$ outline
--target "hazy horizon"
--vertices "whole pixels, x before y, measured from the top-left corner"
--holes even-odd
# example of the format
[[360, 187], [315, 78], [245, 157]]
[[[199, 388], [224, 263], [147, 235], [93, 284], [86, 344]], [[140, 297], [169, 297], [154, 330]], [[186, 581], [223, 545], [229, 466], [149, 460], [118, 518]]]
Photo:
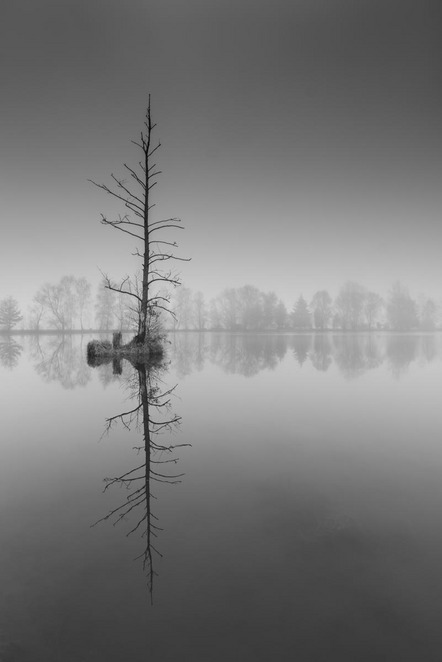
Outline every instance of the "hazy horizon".
[[352, 280], [384, 295], [397, 279], [408, 286], [413, 297], [423, 293], [441, 301], [442, 265], [439, 255], [441, 147], [439, 74], [441, 49], [438, 28], [441, 11], [437, 2], [386, 1], [382, 2], [251, 0], [229, 2], [191, 0], [184, 5], [176, 0], [108, 2], [105, 8], [89, 1], [19, 1], [4, 9], [1, 31], [3, 97], [1, 184], [4, 220], [0, 256], [0, 298], [13, 295], [24, 308], [44, 281], [55, 282], [70, 272], [98, 284], [100, 268], [114, 278], [136, 271], [139, 263], [131, 255], [136, 243], [99, 224], [100, 214], [122, 211], [86, 180], [109, 183], [111, 173], [123, 175], [123, 163], [138, 159], [131, 141], [140, 133], [149, 92], [162, 146], [157, 158], [162, 173], [154, 195], [156, 217], [180, 216], [186, 229], [176, 235], [182, 255], [193, 259], [180, 268], [185, 285], [212, 298], [225, 288], [251, 283], [264, 291], [273, 291], [290, 307], [301, 293], [308, 299], [317, 289], [327, 289], [335, 297], [344, 281]]

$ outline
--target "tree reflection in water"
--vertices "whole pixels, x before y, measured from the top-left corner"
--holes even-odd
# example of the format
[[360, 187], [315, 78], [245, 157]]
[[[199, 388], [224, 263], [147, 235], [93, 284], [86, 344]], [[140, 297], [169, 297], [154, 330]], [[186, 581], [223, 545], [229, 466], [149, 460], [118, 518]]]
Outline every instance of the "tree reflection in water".
[[[175, 484], [181, 482], [184, 473], [174, 473], [168, 468], [177, 464], [178, 460], [173, 454], [176, 449], [191, 444], [163, 444], [158, 442], [158, 436], [166, 432], [171, 432], [179, 426], [181, 417], [171, 412], [171, 398], [176, 386], [166, 390], [160, 389], [160, 374], [165, 367], [159, 364], [136, 362], [132, 364], [134, 370], [126, 377], [131, 397], [137, 404], [132, 408], [106, 419], [106, 428], [104, 434], [109, 433], [116, 424], [120, 424], [129, 430], [134, 429], [142, 433], [143, 445], [134, 448], [138, 455], [142, 454], [144, 460], [133, 468], [119, 475], [105, 478], [106, 485], [104, 491], [115, 485], [127, 489], [127, 495], [123, 503], [114, 508], [91, 526], [110, 520], [115, 525], [135, 515], [132, 525], [126, 536], [139, 532], [145, 540], [144, 550], [136, 559], [142, 559], [152, 603], [155, 572], [153, 558], [153, 553], [162, 556], [154, 543], [161, 529], [158, 525], [158, 518], [152, 511], [152, 483]], [[123, 372], [119, 360], [113, 360], [113, 372], [121, 376]]]
[[0, 364], [5, 368], [11, 370], [17, 367], [19, 359], [23, 349], [23, 347], [12, 338], [7, 336], [6, 339], [0, 342]]
[[[265, 370], [274, 370], [284, 361], [289, 348], [298, 367], [310, 367], [325, 373], [334, 364], [346, 379], [359, 378], [368, 371], [386, 364], [395, 378], [402, 378], [412, 363], [418, 360], [422, 363], [432, 363], [441, 353], [441, 336], [437, 333], [420, 334], [374, 333], [302, 333], [295, 334], [194, 332], [169, 334], [170, 347], [169, 352], [179, 377], [184, 377], [204, 368], [206, 361], [216, 365], [225, 372], [251, 377]], [[58, 381], [66, 390], [87, 385], [91, 378], [91, 371], [84, 360], [83, 337], [78, 335], [40, 335], [28, 336], [26, 344], [36, 371], [45, 382]], [[23, 347], [12, 338], [6, 337], [0, 341], [0, 366], [13, 370], [17, 365]], [[120, 361], [110, 362], [100, 368], [99, 379], [104, 387], [115, 381], [122, 380]]]
[[434, 360], [441, 352], [440, 336], [436, 334], [386, 334], [350, 333], [272, 334], [221, 333], [177, 333], [171, 335], [171, 353], [179, 375], [183, 377], [191, 374], [193, 370], [201, 370], [206, 361], [218, 366], [225, 372], [250, 377], [264, 370], [274, 370], [285, 358], [288, 348], [292, 350], [294, 359], [300, 368], [310, 365], [317, 371], [326, 372], [334, 364], [345, 379], [359, 378], [368, 371], [378, 368], [386, 363], [396, 378], [402, 377], [411, 363], [419, 359], [428, 363]]
[[291, 340], [293, 351], [294, 356], [296, 360], [300, 367], [301, 367], [311, 353], [312, 339], [312, 334], [300, 335], [294, 335]]
[[84, 387], [91, 379], [90, 371], [84, 359], [83, 337], [69, 334], [60, 336], [56, 335], [41, 336], [36, 334], [30, 337], [30, 353], [35, 365], [35, 370], [45, 382], [57, 381], [66, 389], [73, 389], [78, 386]]
[[233, 374], [241, 374], [248, 377], [254, 376], [263, 370], [274, 370], [283, 359], [287, 350], [288, 342], [287, 337], [279, 334], [245, 334], [210, 332], [212, 333], [187, 333], [183, 332], [172, 334], [171, 350], [178, 373], [181, 377], [191, 374], [193, 370], [201, 370], [206, 360], [222, 368], [225, 372]]
[[389, 336], [387, 346], [387, 353], [392, 372], [398, 380], [408, 368], [411, 363], [416, 360], [418, 352], [419, 337], [412, 335], [404, 335], [393, 335]]

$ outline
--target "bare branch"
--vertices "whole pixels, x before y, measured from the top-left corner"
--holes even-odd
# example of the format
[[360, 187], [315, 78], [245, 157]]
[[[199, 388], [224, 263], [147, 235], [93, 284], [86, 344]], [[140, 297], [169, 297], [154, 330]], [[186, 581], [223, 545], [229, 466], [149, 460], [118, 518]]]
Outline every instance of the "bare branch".
[[141, 302], [141, 298], [136, 293], [131, 291], [132, 290], [123, 289], [124, 284], [128, 281], [129, 277], [127, 276], [122, 282], [119, 286], [113, 285], [109, 277], [100, 270], [100, 274], [101, 273], [105, 282], [105, 288], [119, 293], [126, 294], [135, 298]]
[[172, 224], [169, 224], [165, 225], [152, 228], [150, 225], [151, 228], [148, 233], [149, 235], [153, 233], [154, 232], [168, 228], [180, 229], [180, 230], [185, 228], [182, 226]]
[[153, 222], [152, 221], [149, 225], [149, 227], [153, 227], [159, 224], [163, 223], [167, 223], [172, 222], [180, 223], [182, 222], [181, 219], [177, 218], [169, 218], [167, 219], [163, 219]]
[[[107, 186], [103, 184], [99, 184], [94, 181], [90, 179], [87, 180], [97, 187], [103, 190], [110, 195], [124, 202], [126, 206], [130, 205], [135, 208], [142, 212], [143, 208], [132, 202], [123, 196], [114, 191]], [[112, 175], [111, 175], [114, 180], [120, 185], [117, 179]]]
[[128, 170], [131, 175], [144, 190], [145, 188], [145, 182], [140, 178], [136, 172], [136, 171], [131, 168], [125, 163], [124, 162], [124, 167]]
[[142, 212], [144, 209], [144, 201], [142, 200], [130, 191], [125, 185], [123, 180], [120, 180], [112, 174], [111, 175], [112, 179], [116, 182], [118, 187], [125, 191], [129, 196], [138, 202], [140, 206], [137, 205], [131, 201], [127, 201], [135, 207], [136, 207]]
[[149, 158], [161, 147], [161, 143], [159, 142], [153, 149], [148, 152], [148, 156]]
[[102, 215], [102, 218], [101, 223], [112, 227], [143, 241], [144, 241], [144, 237], [141, 236], [126, 229], [121, 227], [122, 224], [118, 221], [108, 221], [106, 217]]

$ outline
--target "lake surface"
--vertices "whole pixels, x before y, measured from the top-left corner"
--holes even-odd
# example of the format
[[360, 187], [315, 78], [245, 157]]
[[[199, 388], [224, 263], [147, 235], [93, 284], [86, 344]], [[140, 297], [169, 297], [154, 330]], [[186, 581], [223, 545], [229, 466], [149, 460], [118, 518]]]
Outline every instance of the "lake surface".
[[[8, 662], [219, 661], [288, 661], [307, 662], [440, 661], [442, 646], [442, 337], [438, 335], [236, 335], [184, 333], [169, 337], [168, 366], [146, 374], [148, 402], [139, 400], [143, 378], [128, 362], [91, 368], [84, 359], [88, 336], [0, 338], [1, 453], [0, 470], [0, 660]], [[145, 455], [147, 417], [151, 452]], [[141, 405], [133, 414], [117, 418]]]

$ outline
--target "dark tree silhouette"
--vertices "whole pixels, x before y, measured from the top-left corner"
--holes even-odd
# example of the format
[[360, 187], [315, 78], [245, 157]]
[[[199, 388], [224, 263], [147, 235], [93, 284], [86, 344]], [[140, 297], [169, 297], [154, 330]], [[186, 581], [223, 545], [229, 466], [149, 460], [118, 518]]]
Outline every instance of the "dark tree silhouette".
[[138, 333], [136, 339], [137, 345], [149, 347], [149, 322], [158, 310], [166, 310], [173, 315], [168, 306], [170, 295], [160, 288], [168, 285], [177, 286], [181, 281], [169, 266], [171, 260], [187, 261], [185, 258], [177, 257], [173, 251], [178, 243], [164, 238], [163, 231], [183, 229], [180, 218], [172, 218], [153, 220], [151, 210], [155, 206], [151, 201], [151, 191], [157, 183], [157, 176], [162, 173], [152, 159], [161, 145], [160, 141], [153, 145], [152, 137], [156, 124], [152, 122], [150, 95], [144, 124], [139, 141], [132, 141], [141, 152], [141, 158], [135, 168], [123, 163], [131, 183], [112, 174], [113, 188], [89, 180], [93, 184], [121, 202], [128, 212], [114, 220], [109, 220], [105, 215], [101, 214], [101, 222], [105, 225], [109, 226], [133, 237], [141, 244], [141, 251], [138, 247], [133, 254], [142, 259], [142, 274], [140, 287], [136, 286], [128, 275], [117, 285], [108, 276], [104, 275], [105, 287], [133, 298], [138, 312]]
[[[107, 419], [105, 433], [109, 433], [115, 424], [120, 423], [127, 429], [135, 428], [142, 433], [143, 445], [134, 448], [137, 452], [143, 454], [143, 461], [132, 469], [120, 475], [106, 478], [104, 491], [115, 485], [127, 488], [126, 500], [92, 525], [109, 520], [115, 525], [131, 516], [136, 515], [126, 536], [139, 532], [145, 540], [144, 550], [137, 558], [143, 560], [143, 568], [146, 573], [150, 595], [152, 601], [155, 572], [153, 558], [155, 554], [162, 556], [156, 546], [154, 541], [161, 529], [158, 525], [158, 519], [152, 511], [151, 503], [153, 498], [152, 487], [154, 483], [177, 484], [184, 474], [167, 472], [168, 467], [177, 463], [178, 459], [172, 454], [176, 448], [191, 445], [187, 444], [166, 445], [158, 442], [157, 435], [169, 431], [179, 425], [181, 418], [170, 411], [171, 397], [175, 387], [161, 392], [155, 377], [162, 366], [154, 366], [141, 361], [135, 364], [131, 377], [132, 397], [137, 401], [133, 408]], [[115, 363], [119, 363], [118, 358], [114, 363], [114, 371], [120, 374], [121, 370]]]

